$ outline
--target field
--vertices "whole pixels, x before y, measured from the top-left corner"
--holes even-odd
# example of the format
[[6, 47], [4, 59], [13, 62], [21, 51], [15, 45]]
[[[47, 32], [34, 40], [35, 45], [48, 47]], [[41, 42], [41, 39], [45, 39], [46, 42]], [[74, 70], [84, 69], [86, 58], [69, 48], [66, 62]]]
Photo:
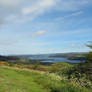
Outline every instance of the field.
[[0, 67], [0, 92], [47, 92], [47, 90], [45, 89], [40, 85], [35, 82], [34, 83], [34, 78], [32, 74], [32, 73], [29, 72], [28, 74], [28, 72], [15, 69], [6, 68], [4, 67]]
[[91, 89], [89, 90], [85, 88], [80, 88], [76, 86], [75, 86], [71, 83], [66, 82], [62, 80], [62, 78], [54, 73], [43, 72], [41, 71], [34, 70], [22, 69], [14, 68], [6, 66], [0, 66], [0, 92], [91, 92]]

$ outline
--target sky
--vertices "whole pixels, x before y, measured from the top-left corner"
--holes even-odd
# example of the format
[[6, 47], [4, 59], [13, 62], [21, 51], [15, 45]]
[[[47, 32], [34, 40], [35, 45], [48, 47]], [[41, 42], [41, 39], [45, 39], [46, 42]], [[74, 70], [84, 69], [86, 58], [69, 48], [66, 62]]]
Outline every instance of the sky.
[[38, 54], [57, 53], [77, 52], [87, 52], [91, 50], [85, 45], [90, 41], [92, 41], [92, 0], [0, 0], [0, 54], [3, 55], [10, 55], [29, 54]]

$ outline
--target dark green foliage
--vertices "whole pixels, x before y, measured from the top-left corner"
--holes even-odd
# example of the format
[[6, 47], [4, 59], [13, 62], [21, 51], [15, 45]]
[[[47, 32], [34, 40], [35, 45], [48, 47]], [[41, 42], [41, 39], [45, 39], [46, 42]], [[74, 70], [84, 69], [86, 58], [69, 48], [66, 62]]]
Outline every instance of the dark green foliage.
[[[83, 62], [80, 63], [75, 66], [69, 70], [68, 74], [66, 75], [68, 75], [68, 79], [71, 80], [76, 79], [76, 82], [81, 86], [85, 86], [87, 88], [92, 87], [89, 85], [92, 85], [92, 52], [89, 52], [89, 53], [85, 55], [86, 60], [87, 61], [83, 63]], [[92, 48], [92, 45], [87, 45], [91, 48]]]
[[52, 89], [51, 92], [82, 92], [84, 91], [79, 88], [72, 86], [66, 85], [68, 86], [63, 86], [56, 88]]
[[92, 64], [92, 52], [90, 52], [86, 55], [87, 63], [88, 63]]
[[19, 58], [15, 56], [0, 56], [0, 61], [4, 61], [15, 60], [19, 60]]
[[50, 72], [51, 72], [58, 73], [56, 72], [64, 74], [65, 73], [74, 65], [68, 63], [62, 62], [60, 63], [58, 63], [52, 64]]
[[9, 66], [14, 66], [15, 65], [12, 61], [11, 63], [10, 61]]
[[39, 60], [38, 62], [37, 60], [33, 66], [33, 69], [38, 69], [40, 64]]

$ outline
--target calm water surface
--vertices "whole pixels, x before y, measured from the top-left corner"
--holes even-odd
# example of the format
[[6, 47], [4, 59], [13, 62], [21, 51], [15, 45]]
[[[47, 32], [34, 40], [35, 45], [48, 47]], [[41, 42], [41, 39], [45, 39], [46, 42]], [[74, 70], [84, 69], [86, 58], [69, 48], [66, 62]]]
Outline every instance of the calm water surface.
[[55, 62], [65, 62], [76, 63], [80, 63], [80, 60], [69, 60], [65, 58], [61, 57], [51, 57], [48, 55], [33, 55], [27, 58], [34, 60], [38, 60], [42, 62], [57, 63]]

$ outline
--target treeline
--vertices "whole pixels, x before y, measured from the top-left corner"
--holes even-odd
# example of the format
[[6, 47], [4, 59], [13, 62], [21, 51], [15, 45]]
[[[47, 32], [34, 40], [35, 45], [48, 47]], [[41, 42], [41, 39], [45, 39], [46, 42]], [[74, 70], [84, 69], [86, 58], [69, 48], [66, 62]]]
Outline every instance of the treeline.
[[19, 58], [15, 56], [1, 56], [0, 54], [0, 61], [4, 61], [15, 60], [19, 60]]

